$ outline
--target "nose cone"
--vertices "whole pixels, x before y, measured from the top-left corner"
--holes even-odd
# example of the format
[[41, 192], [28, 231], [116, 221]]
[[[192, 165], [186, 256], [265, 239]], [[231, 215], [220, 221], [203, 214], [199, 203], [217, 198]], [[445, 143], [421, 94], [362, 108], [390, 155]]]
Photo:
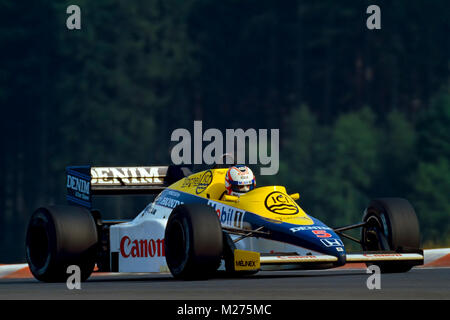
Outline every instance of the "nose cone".
[[261, 226], [267, 226], [267, 230], [271, 230], [271, 239], [285, 242], [327, 255], [338, 257], [338, 265], [345, 264], [346, 255], [343, 243], [339, 236], [329, 227], [324, 224], [320, 221], [306, 214], [302, 208], [287, 193], [285, 188], [281, 186], [268, 186], [254, 189], [241, 197], [239, 202], [235, 206], [248, 212], [254, 212], [254, 215], [246, 215], [245, 218], [250, 225]]
[[322, 253], [322, 254], [334, 256], [338, 258], [338, 265], [343, 265], [346, 261], [346, 253], [344, 245], [339, 236], [329, 227], [320, 222], [319, 220], [313, 218], [314, 224], [306, 226], [296, 226], [289, 229], [296, 238], [299, 244], [303, 247]]
[[241, 203], [237, 205], [239, 207], [248, 211], [257, 213], [260, 216], [269, 219], [294, 224], [308, 225], [314, 223], [301, 208], [287, 193], [285, 188], [281, 186], [267, 186], [257, 188], [249, 192], [241, 197]]

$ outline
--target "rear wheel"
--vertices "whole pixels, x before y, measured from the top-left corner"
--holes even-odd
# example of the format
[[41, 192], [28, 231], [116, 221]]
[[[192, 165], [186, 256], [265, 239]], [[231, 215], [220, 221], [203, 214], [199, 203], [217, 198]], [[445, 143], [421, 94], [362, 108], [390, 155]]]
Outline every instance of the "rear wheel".
[[95, 264], [96, 252], [98, 239], [96, 226], [93, 218], [90, 212], [84, 208], [72, 206], [52, 206], [44, 208], [39, 208], [33, 213], [28, 226], [26, 238], [26, 258], [31, 272], [37, 280], [48, 282], [65, 282], [68, 276], [67, 269], [70, 265], [75, 265], [80, 268], [82, 281], [86, 280], [93, 271]]
[[[406, 200], [401, 198], [382, 198], [373, 200], [367, 208], [363, 220], [367, 224], [362, 228], [361, 239], [362, 247], [364, 251], [383, 251], [408, 252], [416, 252], [420, 250], [420, 233], [418, 220], [414, 209], [410, 203]], [[377, 264], [383, 273], [402, 272], [408, 271], [415, 265], [410, 263], [394, 262], [381, 262]]]
[[213, 208], [205, 205], [197, 204], [183, 204], [175, 208], [168, 220], [165, 233], [165, 251], [166, 259], [169, 269], [174, 277], [180, 279], [205, 279], [212, 276], [220, 265], [223, 248], [222, 229], [217, 215]]

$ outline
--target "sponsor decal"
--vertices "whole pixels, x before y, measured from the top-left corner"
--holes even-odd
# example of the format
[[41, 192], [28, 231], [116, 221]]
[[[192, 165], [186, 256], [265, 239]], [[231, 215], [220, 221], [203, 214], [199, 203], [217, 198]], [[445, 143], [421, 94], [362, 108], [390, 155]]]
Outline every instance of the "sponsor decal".
[[298, 220], [311, 221], [311, 219], [309, 217], [305, 216], [298, 216], [290, 217], [292, 216], [287, 216], [282, 218], [284, 220], [282, 221], [296, 220], [294, 221]]
[[213, 176], [212, 171], [208, 170], [203, 175], [196, 189], [196, 194], [199, 194], [203, 192], [211, 183], [213, 179]]
[[235, 251], [234, 249], [234, 267], [236, 271], [251, 270], [256, 270], [260, 268], [260, 253], [256, 252], [249, 251], [236, 249]]
[[180, 193], [179, 192], [168, 189], [164, 192], [169, 196], [176, 197], [178, 198], [180, 195]]
[[274, 191], [267, 196], [264, 203], [266, 208], [270, 211], [277, 214], [284, 215], [296, 215], [299, 211], [298, 207], [293, 201], [290, 197], [278, 191]]
[[239, 261], [236, 261], [235, 265], [239, 267], [256, 267], [256, 261], [241, 260], [237, 260]]
[[404, 255], [400, 254], [363, 254], [363, 256], [367, 257], [371, 258], [369, 257], [375, 257], [373, 258], [380, 257], [401, 257]]
[[164, 243], [164, 239], [136, 239], [132, 240], [129, 236], [123, 236], [120, 242], [120, 252], [123, 258], [142, 258], [163, 257], [165, 256]]
[[185, 188], [196, 187], [200, 182], [202, 177], [199, 176], [199, 175], [196, 175], [192, 176], [184, 178], [183, 183], [180, 188], [185, 189]]
[[225, 205], [212, 201], [208, 201], [207, 205], [208, 205], [214, 208], [217, 214], [222, 225], [225, 226], [237, 228], [243, 228], [243, 219], [246, 212], [238, 210], [236, 208]]
[[341, 240], [340, 239], [332, 238], [330, 239], [320, 239], [320, 240], [326, 247], [343, 246], [343, 244]]
[[162, 178], [164, 178], [168, 167], [91, 167], [92, 185], [136, 185], [159, 184], [163, 182]]
[[74, 196], [81, 199], [89, 201], [90, 189], [90, 182], [85, 180], [68, 174], [67, 177], [67, 188], [73, 191], [74, 191]]
[[300, 256], [278, 256], [275, 258], [282, 259], [315, 259], [319, 257], [312, 255], [306, 255], [302, 256], [298, 255]]
[[325, 226], [300, 226], [298, 227], [290, 228], [289, 230], [294, 233], [299, 231], [316, 230], [333, 230], [329, 227]]
[[164, 197], [158, 197], [158, 198], [155, 203], [157, 205], [163, 206], [172, 209], [181, 204], [183, 204], [183, 202], [178, 200], [162, 196]]
[[197, 187], [195, 191], [197, 195], [203, 192], [211, 183], [213, 179], [213, 174], [211, 170], [207, 170], [202, 176], [196, 175], [190, 177], [184, 178], [183, 183], [180, 188], [184, 189], [193, 187]]

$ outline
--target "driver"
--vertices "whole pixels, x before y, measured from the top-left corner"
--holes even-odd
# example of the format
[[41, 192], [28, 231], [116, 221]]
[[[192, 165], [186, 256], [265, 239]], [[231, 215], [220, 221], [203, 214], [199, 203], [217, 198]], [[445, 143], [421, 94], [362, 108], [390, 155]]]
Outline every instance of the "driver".
[[226, 174], [225, 181], [226, 194], [228, 195], [239, 196], [246, 193], [251, 190], [255, 188], [256, 184], [254, 175], [251, 169], [244, 165], [236, 165], [229, 168]]

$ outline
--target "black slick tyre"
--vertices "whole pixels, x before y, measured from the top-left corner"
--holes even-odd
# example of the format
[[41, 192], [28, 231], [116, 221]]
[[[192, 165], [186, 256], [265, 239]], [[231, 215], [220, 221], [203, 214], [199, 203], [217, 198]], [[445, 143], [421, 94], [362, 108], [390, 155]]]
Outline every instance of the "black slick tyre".
[[220, 264], [223, 248], [223, 240], [222, 229], [217, 215], [213, 208], [200, 204], [184, 204], [176, 207], [172, 212], [168, 220], [165, 232], [165, 252], [167, 264], [172, 275], [178, 279], [190, 280], [205, 279], [213, 276]]
[[[366, 209], [363, 219], [366, 224], [361, 231], [361, 242], [363, 251], [389, 251], [407, 253], [417, 252], [420, 251], [420, 232], [418, 220], [414, 208], [407, 200], [400, 198], [383, 198], [373, 200]], [[392, 273], [409, 271], [415, 264], [398, 262], [381, 262], [375, 264], [380, 267], [382, 273]]]
[[75, 265], [79, 267], [81, 272], [80, 277], [82, 281], [86, 280], [93, 271], [95, 264], [98, 236], [95, 222], [89, 210], [81, 207], [71, 206], [50, 206], [37, 209], [33, 214], [28, 225], [26, 237], [26, 258], [31, 272], [36, 279], [46, 282], [62, 282], [66, 281], [68, 277], [67, 268], [71, 265]]

